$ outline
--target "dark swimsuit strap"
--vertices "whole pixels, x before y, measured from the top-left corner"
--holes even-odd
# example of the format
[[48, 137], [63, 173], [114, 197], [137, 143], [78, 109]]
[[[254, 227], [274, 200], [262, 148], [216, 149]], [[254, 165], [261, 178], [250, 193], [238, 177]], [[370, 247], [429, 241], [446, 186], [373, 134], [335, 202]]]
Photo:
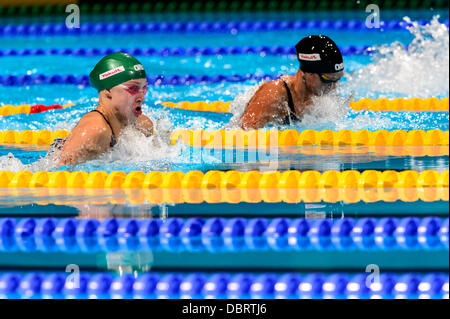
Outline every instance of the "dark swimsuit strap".
[[298, 121], [299, 119], [297, 115], [296, 116], [295, 108], [292, 95], [290, 90], [287, 84], [283, 79], [282, 81], [283, 83], [287, 92], [288, 102], [288, 106], [290, 111], [288, 115], [286, 116], [284, 120], [284, 124], [288, 124], [293, 121]]
[[112, 135], [111, 136], [110, 147], [112, 147], [116, 144], [116, 140], [114, 132], [110, 123], [107, 119], [103, 113], [98, 110], [95, 109], [90, 112], [96, 112], [100, 114], [104, 119], [110, 128], [111, 130]]

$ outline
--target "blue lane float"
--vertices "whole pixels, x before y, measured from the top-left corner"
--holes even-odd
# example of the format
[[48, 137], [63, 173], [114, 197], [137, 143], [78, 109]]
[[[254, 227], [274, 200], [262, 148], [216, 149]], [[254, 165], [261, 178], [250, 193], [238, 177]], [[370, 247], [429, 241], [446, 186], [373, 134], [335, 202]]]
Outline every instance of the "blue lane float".
[[[151, 76], [147, 77], [148, 85], [158, 86], [165, 85], [180, 85], [205, 84], [224, 83], [222, 82], [235, 83], [249, 81], [274, 80], [280, 76], [265, 74], [260, 75], [252, 74], [241, 75], [237, 74], [229, 75], [216, 75], [212, 76], [204, 75], [191, 75], [170, 75], [166, 76], [162, 75]], [[0, 75], [0, 85], [9, 86], [47, 85], [76, 85], [85, 87], [90, 85], [88, 75], [81, 75], [77, 76], [73, 75], [54, 75], [36, 74], [34, 75]]]
[[[374, 31], [367, 28], [364, 20], [275, 20], [271, 21], [231, 21], [227, 22], [221, 21], [189, 22], [131, 22], [117, 23], [119, 22], [82, 23], [79, 28], [67, 28], [64, 23], [54, 24], [8, 24], [0, 26], [0, 36], [50, 36], [73, 35], [118, 34], [159, 33], [189, 33], [196, 32], [200, 33], [215, 32], [253, 32], [320, 29], [346, 31]], [[389, 21], [381, 21], [380, 26], [385, 30], [400, 30], [412, 25], [402, 20], [391, 20]], [[430, 23], [424, 19], [417, 22], [421, 25]], [[448, 19], [442, 22], [448, 27]]]
[[[230, 46], [228, 47], [177, 47], [147, 48], [61, 48], [39, 49], [0, 49], [0, 56], [33, 56], [56, 55], [81, 56], [103, 56], [115, 52], [124, 52], [136, 56], [205, 56], [228, 55], [252, 54], [279, 55], [296, 55], [295, 47], [291, 46]], [[360, 46], [352, 46], [340, 47], [341, 53], [346, 56], [353, 55], [358, 55], [369, 54], [373, 52], [367, 44]]]
[[375, 280], [368, 274], [334, 273], [329, 274], [315, 273], [306, 274], [298, 273], [277, 274], [273, 273], [157, 273], [153, 272], [136, 275], [127, 274], [119, 275], [108, 273], [81, 273], [79, 279], [73, 279], [70, 273], [41, 273], [37, 272], [27, 273], [9, 272], [0, 274], [0, 296], [10, 298], [73, 298], [77, 299], [94, 298], [189, 298], [197, 299], [206, 298], [351, 298], [413, 298], [426, 298], [443, 299], [448, 298], [448, 273], [430, 273], [426, 274], [418, 273], [383, 273]]
[[265, 218], [168, 218], [164, 220], [159, 219], [107, 218], [103, 220], [66, 218], [0, 218], [0, 252], [45, 252], [84, 253], [130, 251], [201, 252], [207, 251], [215, 253], [255, 251], [373, 251], [437, 251], [448, 250], [449, 219], [434, 217], [418, 218], [414, 217], [398, 218], [344, 218], [333, 220], [328, 219], [278, 218], [271, 219]]

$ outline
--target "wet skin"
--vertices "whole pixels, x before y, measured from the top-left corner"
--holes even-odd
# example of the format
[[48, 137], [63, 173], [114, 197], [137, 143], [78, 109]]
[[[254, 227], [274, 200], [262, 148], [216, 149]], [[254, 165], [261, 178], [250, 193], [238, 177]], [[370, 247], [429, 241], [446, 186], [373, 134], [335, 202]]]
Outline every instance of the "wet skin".
[[[280, 121], [287, 116], [289, 112], [287, 92], [281, 79], [277, 79], [263, 84], [251, 99], [247, 105], [240, 119], [240, 127], [246, 130], [262, 128], [269, 123]], [[296, 74], [292, 76], [286, 75], [282, 77], [288, 86], [291, 92], [295, 108], [296, 115], [301, 119], [308, 107], [312, 102], [312, 97], [328, 93], [336, 88], [339, 80], [343, 74], [342, 72], [336, 73], [323, 74], [324, 78], [338, 81], [331, 83], [325, 83], [320, 79], [319, 74], [302, 72], [299, 68]]]
[[[136, 79], [125, 82], [110, 89], [104, 90], [99, 92], [99, 103], [96, 109], [102, 113], [110, 123], [116, 139], [118, 138], [124, 128], [128, 126], [134, 126], [146, 136], [150, 136], [153, 132], [153, 123], [148, 117], [142, 114], [142, 104], [145, 100], [147, 79]], [[90, 159], [109, 150], [112, 133], [111, 129], [99, 112], [89, 112], [82, 117], [66, 140], [59, 156], [59, 166], [64, 165], [75, 165]]]

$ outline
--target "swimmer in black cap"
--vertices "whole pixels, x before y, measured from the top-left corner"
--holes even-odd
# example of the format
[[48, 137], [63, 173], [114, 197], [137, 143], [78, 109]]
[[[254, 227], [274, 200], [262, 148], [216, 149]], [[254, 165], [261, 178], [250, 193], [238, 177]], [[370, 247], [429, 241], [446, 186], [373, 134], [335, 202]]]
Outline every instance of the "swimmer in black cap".
[[342, 55], [336, 44], [328, 37], [321, 35], [312, 35], [302, 39], [296, 46], [296, 52], [300, 65], [299, 69], [296, 74], [291, 76], [285, 75], [279, 79], [269, 82], [263, 84], [251, 99], [247, 105], [240, 119], [240, 126], [244, 129], [256, 129], [264, 127], [267, 123], [276, 122], [287, 125], [302, 118], [306, 107], [312, 103], [311, 97], [325, 94], [336, 88], [336, 86], [343, 74], [344, 66]]

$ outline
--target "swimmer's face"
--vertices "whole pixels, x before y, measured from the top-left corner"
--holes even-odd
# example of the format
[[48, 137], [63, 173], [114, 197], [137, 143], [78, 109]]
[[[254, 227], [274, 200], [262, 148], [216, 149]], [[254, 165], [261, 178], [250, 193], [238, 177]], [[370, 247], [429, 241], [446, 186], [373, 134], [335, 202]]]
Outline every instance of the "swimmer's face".
[[144, 102], [145, 98], [148, 88], [146, 79], [134, 79], [118, 85], [110, 89], [110, 95], [113, 101], [113, 104], [120, 115], [127, 119], [129, 121], [134, 122], [142, 113], [142, 103]]
[[306, 84], [309, 89], [314, 92], [315, 95], [321, 95], [326, 94], [335, 89], [340, 80], [343, 75], [343, 72], [339, 72], [337, 73], [324, 73], [320, 74], [312, 73], [305, 73]]

